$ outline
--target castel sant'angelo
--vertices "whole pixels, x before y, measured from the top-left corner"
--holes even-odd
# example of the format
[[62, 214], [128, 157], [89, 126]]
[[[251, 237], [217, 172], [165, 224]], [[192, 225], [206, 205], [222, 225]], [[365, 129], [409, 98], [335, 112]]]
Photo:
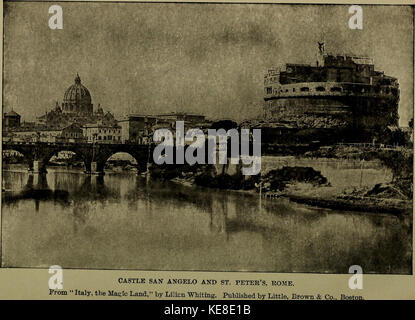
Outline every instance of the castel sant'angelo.
[[287, 64], [282, 67], [269, 69], [264, 78], [264, 117], [267, 123], [272, 123], [274, 128], [298, 130], [305, 129], [311, 132], [331, 131], [348, 132], [349, 137], [343, 136], [346, 140], [370, 135], [370, 133], [379, 128], [389, 126], [398, 126], [398, 120], [399, 84], [396, 78], [386, 75], [381, 71], [376, 71], [372, 58], [350, 55], [329, 54], [325, 52], [324, 42], [318, 42], [316, 65], [304, 64]]

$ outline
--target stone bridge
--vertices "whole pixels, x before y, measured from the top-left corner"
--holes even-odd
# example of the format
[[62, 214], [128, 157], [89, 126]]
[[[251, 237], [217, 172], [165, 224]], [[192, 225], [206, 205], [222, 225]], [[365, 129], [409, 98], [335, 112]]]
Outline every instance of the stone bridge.
[[62, 151], [70, 151], [75, 153], [83, 160], [85, 168], [85, 173], [96, 174], [104, 174], [104, 167], [107, 160], [116, 153], [121, 152], [128, 153], [136, 160], [138, 169], [141, 173], [147, 170], [147, 163], [153, 161], [152, 153], [154, 149], [154, 145], [122, 144], [101, 144], [79, 143], [58, 143], [36, 142], [31, 143], [7, 142], [3, 142], [2, 146], [2, 150], [13, 150], [23, 154], [25, 162], [28, 166], [29, 171], [36, 173], [46, 173], [46, 167], [49, 161], [52, 157]]

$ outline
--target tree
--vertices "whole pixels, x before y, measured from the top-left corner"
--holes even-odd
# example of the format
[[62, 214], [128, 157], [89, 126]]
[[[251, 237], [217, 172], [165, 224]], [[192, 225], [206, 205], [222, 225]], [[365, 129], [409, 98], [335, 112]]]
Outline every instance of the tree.
[[229, 120], [218, 120], [220, 121], [213, 122], [211, 126], [211, 129], [216, 129], [216, 130], [220, 129], [224, 129], [227, 131], [238, 127], [238, 125], [235, 121]]

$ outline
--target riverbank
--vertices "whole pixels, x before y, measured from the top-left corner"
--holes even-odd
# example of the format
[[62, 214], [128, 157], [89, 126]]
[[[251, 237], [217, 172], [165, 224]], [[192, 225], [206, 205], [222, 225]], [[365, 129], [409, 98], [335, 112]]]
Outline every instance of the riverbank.
[[[276, 169], [268, 170], [260, 176], [253, 176], [231, 175], [224, 173], [219, 174], [213, 166], [182, 166], [178, 167], [153, 168], [150, 172], [153, 177], [168, 180], [188, 186], [198, 186], [217, 189], [238, 191], [253, 194], [259, 193], [261, 197], [274, 198], [286, 198], [294, 202], [312, 206], [336, 210], [381, 213], [400, 215], [407, 215], [412, 213], [412, 199], [410, 195], [411, 181], [407, 179], [396, 179], [392, 182], [388, 182], [390, 176], [382, 174], [383, 179], [370, 179], [376, 183], [352, 183], [353, 177], [350, 176], [350, 181], [337, 182], [333, 185], [321, 172], [310, 167], [292, 166], [286, 166]], [[349, 168], [350, 172], [362, 179], [363, 175], [362, 170], [354, 172], [359, 169]], [[346, 161], [345, 166], [351, 166]], [[370, 168], [366, 170], [374, 170]]]
[[[228, 174], [229, 170], [210, 165], [199, 165], [195, 166], [181, 165], [150, 166], [149, 173], [152, 178], [159, 180], [166, 180], [190, 187], [197, 186], [205, 188], [225, 190], [255, 195], [270, 198], [285, 198], [298, 203], [341, 211], [353, 211], [396, 214], [394, 215], [410, 214], [412, 211], [411, 182], [410, 177], [406, 179], [398, 177], [392, 178], [392, 174], [388, 173], [379, 163], [366, 161], [362, 166], [360, 162], [343, 160], [337, 162], [326, 158], [314, 159], [287, 157], [264, 157], [262, 174], [255, 176], [245, 176], [238, 174], [238, 170], [232, 170], [233, 174]], [[124, 163], [109, 163], [106, 167], [107, 173], [131, 173], [137, 169], [130, 164]]]
[[[404, 199], [391, 199], [374, 196], [365, 196], [365, 190], [354, 190], [354, 192], [349, 194], [344, 190], [339, 190], [333, 187], [326, 187], [328, 188], [319, 187], [315, 190], [308, 184], [304, 187], [299, 188], [302, 183], [291, 185], [290, 190], [284, 190], [277, 192], [265, 192], [260, 194], [261, 197], [274, 199], [281, 198], [285, 198], [297, 203], [304, 204], [316, 207], [325, 208], [342, 211], [370, 212], [373, 213], [385, 213], [397, 215], [408, 215], [412, 213], [412, 200]], [[181, 178], [176, 177], [170, 181], [190, 187], [195, 186], [194, 182]], [[252, 194], [258, 194], [258, 190], [252, 189], [246, 190], [230, 190], [234, 192], [240, 192]], [[313, 190], [313, 194], [306, 194], [310, 189]], [[297, 188], [296, 192], [292, 191], [292, 187]]]
[[279, 196], [287, 198], [294, 202], [319, 207], [340, 210], [365, 212], [380, 213], [386, 213], [398, 215], [407, 215], [412, 213], [412, 200], [405, 196], [391, 184], [378, 184], [371, 188], [367, 187], [359, 188], [338, 188], [329, 186], [317, 187], [310, 186], [309, 184], [298, 183], [290, 186]]

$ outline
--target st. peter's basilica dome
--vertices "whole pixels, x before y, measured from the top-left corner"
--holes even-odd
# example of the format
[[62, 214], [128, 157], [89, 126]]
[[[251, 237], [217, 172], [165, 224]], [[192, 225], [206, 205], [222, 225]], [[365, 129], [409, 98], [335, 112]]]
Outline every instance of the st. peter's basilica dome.
[[89, 90], [85, 86], [81, 84], [81, 80], [78, 74], [75, 79], [75, 83], [68, 88], [65, 92], [63, 101], [62, 105], [62, 109], [63, 113], [68, 113], [90, 115], [93, 113], [93, 106], [91, 102], [91, 96]]

